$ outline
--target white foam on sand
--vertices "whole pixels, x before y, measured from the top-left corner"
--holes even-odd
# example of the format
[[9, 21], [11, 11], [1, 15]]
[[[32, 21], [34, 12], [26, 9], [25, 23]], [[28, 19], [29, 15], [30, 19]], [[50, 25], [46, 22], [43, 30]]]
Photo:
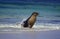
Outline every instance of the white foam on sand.
[[[28, 28], [24, 28], [20, 26], [22, 25], [18, 24], [0, 24], [0, 28], [16, 28], [20, 29], [22, 31], [27, 31], [31, 30], [32, 32], [32, 30], [39, 31], [44, 31], [55, 30], [60, 30], [60, 25], [50, 25], [52, 24], [48, 25], [34, 25], [32, 29]], [[9, 30], [10, 30], [11, 29], [9, 29]], [[6, 31], [6, 30], [5, 29], [5, 31]], [[8, 31], [8, 30], [7, 29], [7, 31]]]

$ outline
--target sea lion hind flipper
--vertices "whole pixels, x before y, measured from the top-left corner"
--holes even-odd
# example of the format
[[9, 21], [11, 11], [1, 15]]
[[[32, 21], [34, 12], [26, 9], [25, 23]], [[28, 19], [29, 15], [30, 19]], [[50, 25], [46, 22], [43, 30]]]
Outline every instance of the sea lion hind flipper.
[[28, 27], [28, 22], [26, 21], [24, 21], [24, 23], [23, 27]]

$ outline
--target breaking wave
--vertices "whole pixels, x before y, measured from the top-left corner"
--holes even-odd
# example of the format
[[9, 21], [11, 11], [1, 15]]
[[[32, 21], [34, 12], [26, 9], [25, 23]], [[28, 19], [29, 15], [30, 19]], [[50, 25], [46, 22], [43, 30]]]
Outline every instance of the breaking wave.
[[60, 30], [60, 25], [56, 24], [58, 25], [54, 24], [49, 24], [43, 25], [45, 24], [38, 25], [34, 25], [33, 28], [29, 29], [31, 28], [24, 28], [20, 26], [22, 25], [18, 24], [0, 24], [0, 32], [3, 31], [45, 31], [56, 30]]

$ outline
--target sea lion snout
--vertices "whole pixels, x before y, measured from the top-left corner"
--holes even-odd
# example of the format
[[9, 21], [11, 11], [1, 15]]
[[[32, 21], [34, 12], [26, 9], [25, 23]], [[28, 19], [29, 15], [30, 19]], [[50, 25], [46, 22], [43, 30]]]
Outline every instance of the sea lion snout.
[[39, 15], [38, 12], [33, 12], [32, 15], [37, 16]]

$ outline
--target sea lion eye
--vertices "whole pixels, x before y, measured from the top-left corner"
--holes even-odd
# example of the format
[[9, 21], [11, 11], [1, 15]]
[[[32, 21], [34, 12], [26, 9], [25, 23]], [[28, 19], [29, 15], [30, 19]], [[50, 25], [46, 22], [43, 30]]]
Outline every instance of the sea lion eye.
[[38, 12], [33, 12], [32, 15], [35, 15], [33, 14], [38, 15]]

